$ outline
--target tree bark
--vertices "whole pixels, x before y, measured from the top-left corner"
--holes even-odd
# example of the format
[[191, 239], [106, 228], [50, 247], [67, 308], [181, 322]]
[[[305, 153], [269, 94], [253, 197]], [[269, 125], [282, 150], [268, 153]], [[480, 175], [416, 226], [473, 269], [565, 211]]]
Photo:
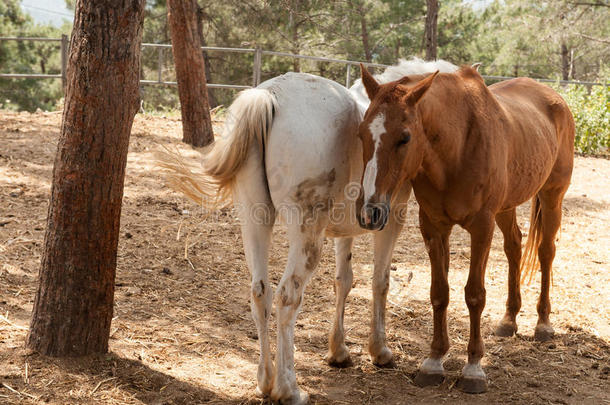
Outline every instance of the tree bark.
[[426, 0], [427, 7], [425, 23], [425, 38], [426, 60], [437, 60], [437, 31], [438, 9], [439, 9], [438, 0]]
[[569, 51], [567, 46], [564, 42], [561, 45], [561, 49], [562, 71], [562, 79], [567, 81], [569, 78], [570, 68]]
[[205, 68], [197, 26], [197, 0], [168, 0], [167, 5], [174, 60], [180, 101], [183, 130], [183, 141], [196, 147], [205, 146], [213, 141], [213, 134], [207, 92]]
[[370, 44], [367, 23], [366, 18], [366, 14], [364, 11], [362, 4], [359, 4], [359, 10], [361, 26], [361, 36], [365, 58], [367, 62], [372, 62], [372, 52], [370, 48]]
[[66, 96], [57, 153], [54, 165], [53, 178], [38, 290], [36, 294], [27, 345], [28, 349], [50, 356], [74, 356], [107, 352], [113, 305], [114, 284], [122, 197], [129, 138], [134, 117], [139, 107], [139, 66], [143, 16], [145, 0], [108, 0], [101, 2], [77, 0], [68, 66]]
[[[205, 13], [202, 7], [197, 6], [197, 27], [198, 35], [200, 40], [201, 46], [206, 46], [205, 38], [203, 32], [203, 18], [205, 17]], [[211, 68], [209, 59], [207, 51], [202, 51], [202, 54], [204, 61], [206, 84], [211, 81]], [[212, 108], [216, 107], [218, 104], [212, 88], [208, 88], [208, 99], [209, 107]]]

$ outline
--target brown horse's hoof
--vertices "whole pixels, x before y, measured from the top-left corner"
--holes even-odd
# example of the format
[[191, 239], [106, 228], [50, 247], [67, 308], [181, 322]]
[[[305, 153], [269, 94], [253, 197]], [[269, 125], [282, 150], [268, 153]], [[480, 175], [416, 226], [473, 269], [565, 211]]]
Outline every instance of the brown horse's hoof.
[[549, 324], [547, 324], [539, 323], [536, 327], [534, 336], [535, 340], [542, 342], [548, 341], [554, 338], [554, 331], [553, 327]]
[[445, 378], [444, 374], [431, 374], [419, 371], [416, 376], [414, 380], [415, 384], [420, 387], [435, 386], [439, 385], [443, 382]]
[[487, 391], [487, 382], [486, 378], [479, 378], [461, 377], [458, 383], [458, 386], [463, 392], [471, 394], [476, 394], [483, 393]]
[[517, 327], [516, 324], [514, 324], [502, 321], [497, 327], [494, 332], [495, 335], [501, 337], [510, 337], [514, 335], [517, 331]]

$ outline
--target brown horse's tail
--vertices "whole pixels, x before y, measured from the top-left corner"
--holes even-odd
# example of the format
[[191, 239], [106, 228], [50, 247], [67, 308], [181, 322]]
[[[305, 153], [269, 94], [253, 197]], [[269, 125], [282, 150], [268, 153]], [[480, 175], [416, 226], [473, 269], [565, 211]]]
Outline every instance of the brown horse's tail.
[[539, 264], [538, 255], [538, 249], [540, 245], [542, 237], [541, 207], [539, 198], [536, 194], [532, 201], [532, 204], [530, 222], [530, 228], [529, 233], [520, 265], [521, 279], [522, 284], [527, 277], [529, 285]]

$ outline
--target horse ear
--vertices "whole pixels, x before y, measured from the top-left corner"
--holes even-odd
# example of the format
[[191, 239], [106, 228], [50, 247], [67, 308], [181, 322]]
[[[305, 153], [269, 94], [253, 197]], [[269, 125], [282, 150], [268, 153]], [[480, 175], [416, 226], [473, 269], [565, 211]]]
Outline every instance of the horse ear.
[[478, 62], [471, 65], [473, 66], [470, 66], [478, 72], [480, 67], [481, 67], [482, 63], [480, 62]]
[[415, 104], [421, 99], [429, 88], [436, 77], [440, 71], [437, 70], [436, 72], [430, 75], [426, 78], [418, 82], [411, 90], [407, 96], [408, 100]]
[[370, 100], [373, 100], [379, 89], [379, 85], [372, 75], [370, 73], [362, 63], [360, 65], [362, 82], [366, 90], [368, 96]]

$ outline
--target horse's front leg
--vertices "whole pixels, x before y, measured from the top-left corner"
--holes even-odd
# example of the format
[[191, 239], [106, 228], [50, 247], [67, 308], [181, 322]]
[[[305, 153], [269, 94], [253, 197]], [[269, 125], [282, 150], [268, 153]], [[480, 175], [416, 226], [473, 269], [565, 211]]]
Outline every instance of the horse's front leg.
[[352, 364], [349, 351], [344, 340], [344, 312], [346, 299], [351, 289], [353, 280], [352, 263], [352, 251], [353, 237], [335, 239], [335, 252], [336, 272], [334, 285], [336, 300], [336, 311], [332, 329], [329, 336], [329, 351], [326, 357], [328, 364], [332, 366], [341, 368], [348, 367]]
[[430, 296], [433, 309], [434, 333], [429, 357], [422, 364], [415, 379], [415, 383], [420, 386], [439, 385], [444, 379], [443, 358], [449, 348], [449, 343], [447, 323], [447, 308], [449, 301], [449, 287], [447, 278], [449, 265], [449, 246], [448, 242], [451, 227], [443, 224], [433, 223], [420, 207], [419, 213], [420, 229], [429, 255], [431, 266], [431, 281]]
[[399, 206], [391, 211], [386, 225], [383, 230], [375, 233], [374, 242], [374, 270], [372, 288], [373, 300], [371, 326], [368, 347], [372, 362], [379, 367], [392, 367], [394, 363], [393, 360], [393, 354], [386, 344], [386, 335], [385, 320], [387, 297], [390, 280], [390, 272], [392, 255], [395, 244], [402, 229], [406, 215], [406, 203], [404, 207]]
[[465, 289], [465, 297], [470, 317], [470, 333], [468, 347], [468, 362], [462, 370], [462, 377], [459, 384], [463, 391], [470, 393], [481, 393], [487, 391], [487, 381], [486, 376], [479, 363], [484, 353], [484, 343], [481, 337], [481, 330], [480, 325], [482, 312], [485, 306], [486, 298], [486, 292], [484, 283], [486, 266], [493, 235], [494, 225], [493, 215], [481, 212], [467, 229], [471, 236], [471, 260], [468, 280]]
[[290, 243], [287, 266], [277, 289], [276, 296], [277, 320], [278, 324], [277, 339], [276, 369], [271, 396], [273, 400], [288, 404], [304, 404], [308, 402], [308, 395], [298, 388], [294, 367], [294, 329], [297, 315], [301, 307], [304, 289], [314, 273], [319, 263], [323, 238], [322, 233], [323, 226], [296, 225], [289, 226], [288, 233]]

